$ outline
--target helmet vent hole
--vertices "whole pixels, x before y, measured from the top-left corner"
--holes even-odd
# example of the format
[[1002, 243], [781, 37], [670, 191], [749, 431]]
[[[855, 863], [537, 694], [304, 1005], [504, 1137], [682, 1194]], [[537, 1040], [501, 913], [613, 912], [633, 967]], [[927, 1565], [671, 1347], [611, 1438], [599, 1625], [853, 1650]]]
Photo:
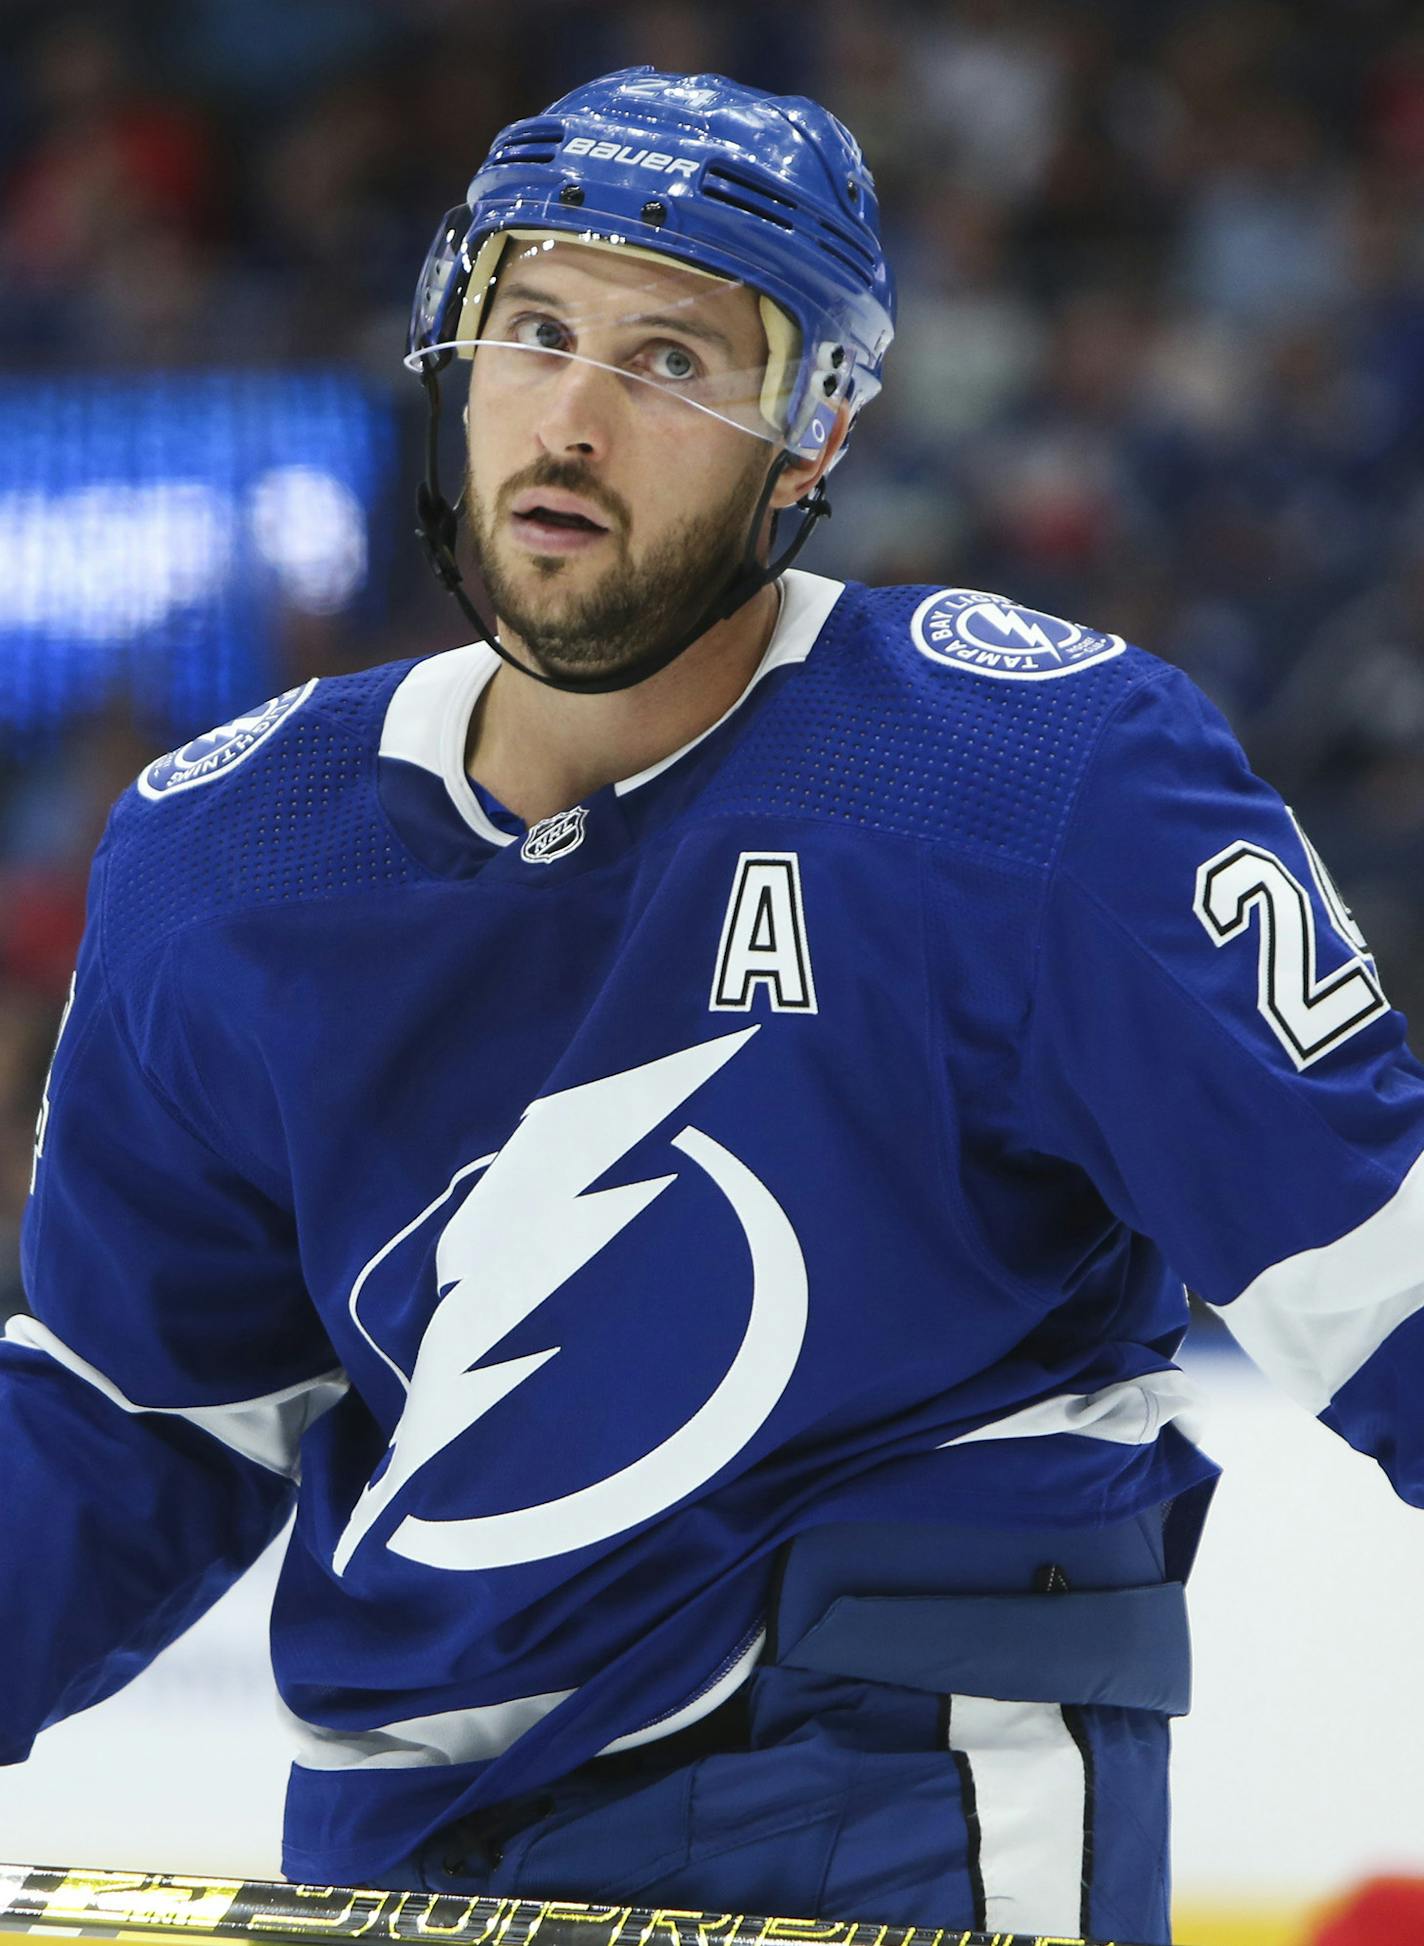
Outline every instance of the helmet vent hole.
[[818, 218], [816, 227], [819, 233], [817, 240], [820, 248], [833, 256], [861, 279], [868, 289], [874, 284], [875, 260], [857, 237], [839, 226]]
[[558, 148], [564, 137], [564, 125], [560, 122], [543, 121], [525, 124], [492, 152], [486, 164], [526, 163], [543, 164], [551, 163]]
[[730, 186], [759, 201], [775, 205], [793, 213], [797, 207], [795, 200], [749, 172], [744, 172], [727, 165], [709, 167], [708, 176], [722, 184]]
[[787, 198], [777, 194], [754, 179], [723, 167], [709, 167], [704, 175], [703, 192], [708, 198], [763, 218], [790, 232], [795, 230], [796, 204]]

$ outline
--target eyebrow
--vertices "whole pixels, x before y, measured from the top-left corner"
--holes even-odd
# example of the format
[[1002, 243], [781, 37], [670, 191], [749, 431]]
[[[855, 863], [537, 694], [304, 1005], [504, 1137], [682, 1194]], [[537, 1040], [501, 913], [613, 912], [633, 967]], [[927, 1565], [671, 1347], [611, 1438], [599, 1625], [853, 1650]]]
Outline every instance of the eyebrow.
[[[738, 354], [731, 339], [717, 327], [669, 313], [628, 314], [617, 321], [623, 324], [634, 324], [647, 328], [666, 330], [718, 345], [734, 360]], [[540, 304], [557, 313], [567, 308], [567, 300], [522, 281], [516, 281], [499, 286], [494, 295], [494, 301], [504, 298], [513, 301]]]

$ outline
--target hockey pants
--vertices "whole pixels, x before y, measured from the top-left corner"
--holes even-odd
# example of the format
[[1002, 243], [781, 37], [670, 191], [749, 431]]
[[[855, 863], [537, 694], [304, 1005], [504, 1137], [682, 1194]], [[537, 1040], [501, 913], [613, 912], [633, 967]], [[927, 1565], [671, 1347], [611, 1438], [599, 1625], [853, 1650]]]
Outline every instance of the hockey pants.
[[428, 1889], [833, 1919], [1141, 1942], [1169, 1941], [1168, 1718], [1187, 1708], [1188, 1656], [1182, 1589], [1164, 1555], [1162, 1508], [1111, 1529], [1043, 1533], [856, 1526], [819, 1529], [793, 1543], [781, 1580], [773, 1640], [746, 1686], [708, 1718], [664, 1740], [594, 1761], [527, 1800], [492, 1807], [442, 1835], [420, 1862]]

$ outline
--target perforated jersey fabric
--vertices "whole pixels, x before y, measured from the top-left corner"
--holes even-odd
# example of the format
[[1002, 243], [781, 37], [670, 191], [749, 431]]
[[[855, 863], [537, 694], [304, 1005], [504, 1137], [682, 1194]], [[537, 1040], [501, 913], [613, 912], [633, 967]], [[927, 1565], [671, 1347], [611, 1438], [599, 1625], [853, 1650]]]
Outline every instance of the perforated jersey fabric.
[[1162, 674], [1162, 665], [1138, 650], [1067, 678], [1041, 682], [1002, 681], [947, 670], [926, 658], [913, 644], [909, 623], [932, 589], [914, 587], [849, 590], [834, 612], [810, 665], [749, 728], [703, 798], [704, 809], [746, 815], [812, 816], [947, 847], [973, 847], [1044, 870], [1051, 864], [1094, 741], [1127, 689]]
[[[1215, 1467], [1194, 1441], [1191, 1388], [1174, 1363], [1191, 1282], [1289, 1389], [1424, 1501], [1424, 1443], [1399, 1376], [1424, 1362], [1416, 1262], [1424, 1085], [1366, 948], [1305, 836], [1186, 678], [1115, 637], [970, 590], [864, 589], [793, 572], [769, 651], [739, 706], [683, 750], [522, 833], [465, 776], [466, 727], [498, 660], [480, 644], [293, 692], [157, 763], [117, 807], [95, 863], [89, 927], [47, 1091], [23, 1252], [32, 1313], [0, 1347], [0, 1411], [15, 1488], [0, 1498], [0, 1585], [45, 1584], [15, 1623], [0, 1711], [0, 1760], [24, 1754], [41, 1726], [112, 1691], [190, 1622], [298, 1507], [273, 1613], [273, 1664], [296, 1750], [283, 1869], [306, 1882], [383, 1882], [457, 1819], [539, 1790], [613, 1748], [661, 1740], [718, 1708], [759, 1665], [781, 1551], [828, 1524], [1100, 1529], [1173, 1501], [1192, 1511], [1171, 1549], [1180, 1575]], [[110, 1536], [125, 1571], [96, 1573], [96, 1535]]]
[[[946, 674], [913, 648], [908, 622], [932, 588], [851, 589], [840, 598], [806, 665], [779, 674], [689, 765], [701, 787], [696, 815], [811, 817], [947, 847], [973, 847], [1046, 870], [1051, 862], [1095, 738], [1127, 688], [1161, 674], [1161, 665], [1138, 650], [1065, 683], [1012, 684]], [[386, 704], [415, 663], [408, 661], [321, 682], [270, 744], [220, 782], [165, 803], [162, 824], [134, 793], [119, 805], [107, 944], [115, 965], [176, 929], [263, 904], [346, 895], [409, 881], [420, 872], [376, 800], [376, 751]], [[653, 785], [644, 794], [678, 801], [685, 793]]]
[[374, 791], [373, 725], [378, 729], [384, 703], [408, 663], [322, 682], [273, 738], [227, 776], [154, 806], [133, 790], [115, 808], [113, 839], [115, 888], [110, 897], [105, 932], [111, 972], [118, 979], [134, 961], [188, 925], [208, 923], [234, 911], [267, 904], [325, 898], [408, 882], [419, 873], [382, 816]]

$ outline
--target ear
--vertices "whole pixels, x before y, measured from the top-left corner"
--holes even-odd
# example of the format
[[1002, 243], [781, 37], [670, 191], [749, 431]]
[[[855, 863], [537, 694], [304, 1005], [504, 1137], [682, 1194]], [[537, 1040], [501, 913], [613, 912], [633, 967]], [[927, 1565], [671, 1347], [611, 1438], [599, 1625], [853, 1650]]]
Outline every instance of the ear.
[[844, 442], [850, 427], [850, 412], [843, 405], [838, 411], [835, 423], [824, 448], [815, 459], [793, 459], [786, 467], [776, 482], [769, 505], [772, 511], [780, 512], [806, 497], [828, 470]]

